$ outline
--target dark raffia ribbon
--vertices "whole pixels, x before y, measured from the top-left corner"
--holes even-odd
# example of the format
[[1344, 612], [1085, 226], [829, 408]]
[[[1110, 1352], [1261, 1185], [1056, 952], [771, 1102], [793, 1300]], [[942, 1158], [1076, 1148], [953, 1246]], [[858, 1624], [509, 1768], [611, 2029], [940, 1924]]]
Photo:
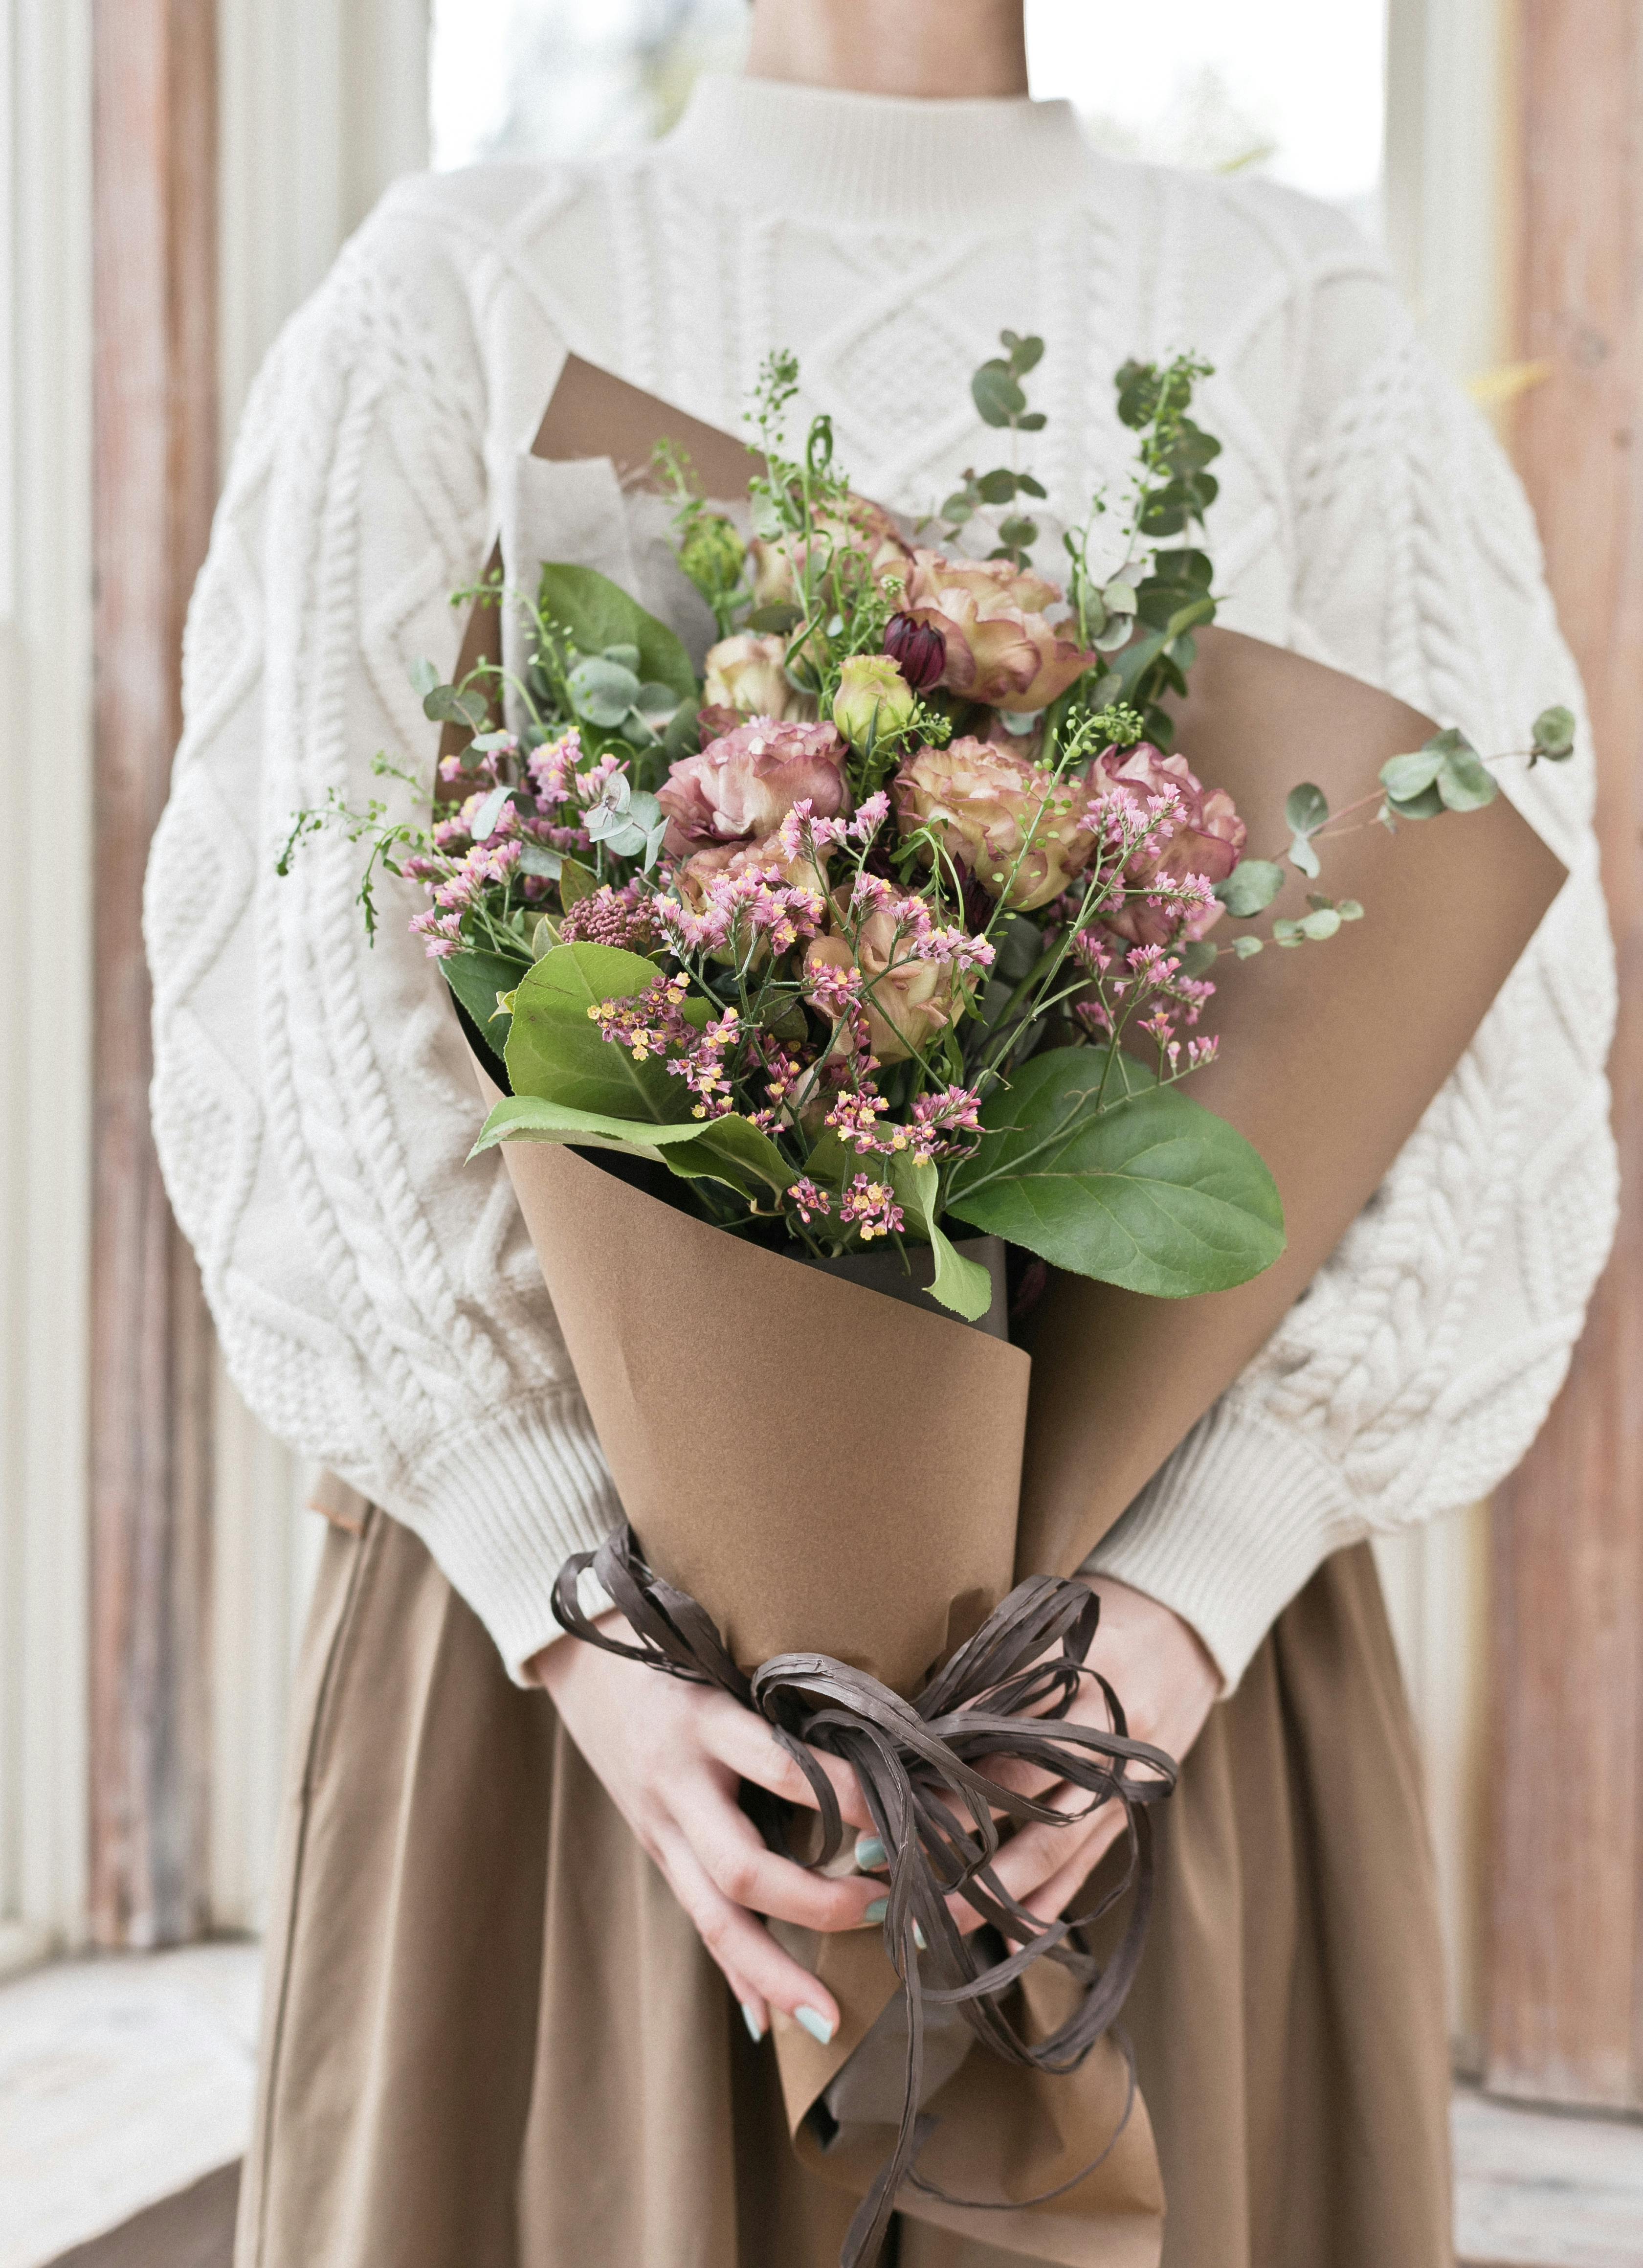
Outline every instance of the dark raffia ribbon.
[[[554, 1613], [574, 1637], [678, 1678], [721, 1689], [761, 1716], [809, 1780], [821, 1820], [823, 1866], [840, 1850], [845, 1830], [833, 1785], [810, 1749], [835, 1756], [853, 1766], [887, 1856], [890, 1882], [884, 1941], [907, 1999], [908, 2044], [904, 2101], [896, 2145], [850, 2224], [840, 2268], [876, 2262], [903, 2180], [945, 2203], [999, 2211], [1043, 2202], [1076, 2185], [1106, 2156], [1127, 2122], [1134, 2095], [1133, 2065], [1124, 2115], [1097, 2160], [1043, 2197], [1018, 2200], [954, 2198], [917, 2173], [915, 2161], [935, 2120], [920, 2113], [926, 2006], [957, 2006], [975, 2036], [1003, 2060], [1059, 2074], [1076, 2070], [1115, 2020], [1139, 1965], [1154, 1890], [1149, 1806], [1172, 1790], [1178, 1767], [1164, 1751], [1128, 1737], [1124, 1710], [1111, 1684], [1084, 1660], [1098, 1626], [1099, 1598], [1083, 1582], [1035, 1576], [1017, 1586], [911, 1703], [866, 1673], [818, 1653], [781, 1653], [747, 1675], [737, 1666], [703, 1607], [646, 1566], [631, 1528], [623, 1527], [596, 1551], [570, 1557], [555, 1580]], [[1082, 1923], [1041, 1922], [1016, 1902], [996, 1877], [1000, 1819], [1070, 1825], [1111, 1800], [1124, 1806], [1128, 1856], [1123, 1878]], [[1075, 2013], [1040, 2043], [1026, 2040], [1002, 2003], [1033, 1962], [1047, 1956], [1086, 1986]], [[978, 1766], [1004, 1759], [1087, 1790], [1089, 1802], [1079, 1812], [1060, 1812], [983, 1776]], [[1119, 1948], [1104, 1968], [1086, 1950], [1080, 1933], [1134, 1888], [1134, 1900]], [[636, 1646], [603, 1633], [581, 1609], [580, 1578], [590, 1568], [640, 1640]], [[1016, 1951], [988, 1965], [975, 1934], [961, 1934], [946, 1901], [957, 1891]], [[770, 1847], [789, 1857], [790, 1807], [750, 1786], [747, 1805]], [[1110, 1730], [1065, 1720], [1085, 1678], [1102, 1690]], [[933, 1984], [920, 1973], [915, 1931], [921, 1933]]]

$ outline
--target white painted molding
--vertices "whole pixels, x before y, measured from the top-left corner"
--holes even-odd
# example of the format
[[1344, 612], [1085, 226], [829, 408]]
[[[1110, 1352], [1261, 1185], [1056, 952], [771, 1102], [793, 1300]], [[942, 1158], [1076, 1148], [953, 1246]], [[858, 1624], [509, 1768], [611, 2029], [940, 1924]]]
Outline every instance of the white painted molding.
[[1509, 353], [1514, 224], [1510, 128], [1512, 41], [1506, 0], [1389, 0], [1386, 204], [1388, 243], [1405, 290], [1438, 357], [1463, 383], [1495, 366]]
[[86, 1372], [90, 1163], [90, 828], [91, 88], [89, 0], [0, 0], [0, 711], [6, 718], [10, 792], [34, 828], [33, 855], [14, 858], [0, 914], [0, 1931], [11, 1955], [81, 1940], [85, 1867]]
[[[1389, 0], [1385, 206], [1388, 245], [1405, 293], [1438, 359], [1463, 384], [1495, 367], [1510, 355], [1513, 218], [1510, 199], [1510, 41], [1506, 0]], [[1479, 2058], [1483, 1836], [1481, 1812], [1485, 1749], [1488, 1595], [1487, 1507], [1474, 1507], [1377, 1545], [1378, 1560], [1424, 1755], [1449, 1975], [1451, 2029], [1461, 2069], [1476, 2070]]]
[[252, 378], [280, 326], [321, 279], [340, 247], [393, 178], [428, 164], [429, 0], [218, 0], [221, 269], [219, 291], [223, 431], [232, 435]]
[[[220, 398], [223, 434], [232, 437], [256, 370], [282, 324], [321, 280], [343, 240], [395, 176], [428, 162], [428, 0], [219, 0]], [[304, 1507], [309, 1473], [246, 1409], [218, 1363], [215, 1400], [210, 1910], [216, 1928], [261, 1929], [283, 1768], [285, 1721], [294, 1661], [324, 1528]]]

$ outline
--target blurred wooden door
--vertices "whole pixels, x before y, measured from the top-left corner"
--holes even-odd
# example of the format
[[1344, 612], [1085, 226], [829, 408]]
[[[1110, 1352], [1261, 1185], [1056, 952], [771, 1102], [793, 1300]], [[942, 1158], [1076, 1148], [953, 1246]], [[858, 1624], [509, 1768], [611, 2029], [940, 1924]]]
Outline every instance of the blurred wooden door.
[[216, 478], [216, 0], [94, 0], [92, 13], [94, 904], [91, 1410], [90, 1933], [99, 1945], [154, 1945], [195, 1934], [207, 1916], [210, 1333], [193, 1259], [170, 1216], [149, 1126], [150, 996], [140, 930], [143, 873], [180, 725], [179, 652], [187, 597], [206, 548]]
[[1521, 353], [1548, 368], [1518, 408], [1515, 452], [1537, 510], [1560, 617], [1586, 677], [1597, 751], [1605, 884], [1621, 957], [1621, 1019], [1611, 1069], [1624, 1179], [1622, 1231], [1567, 1385], [1541, 1439], [1496, 1503], [1492, 1660], [1493, 1734], [1485, 2080], [1496, 2092], [1573, 2103], [1643, 2107], [1643, 11], [1635, 0], [1518, 0]]

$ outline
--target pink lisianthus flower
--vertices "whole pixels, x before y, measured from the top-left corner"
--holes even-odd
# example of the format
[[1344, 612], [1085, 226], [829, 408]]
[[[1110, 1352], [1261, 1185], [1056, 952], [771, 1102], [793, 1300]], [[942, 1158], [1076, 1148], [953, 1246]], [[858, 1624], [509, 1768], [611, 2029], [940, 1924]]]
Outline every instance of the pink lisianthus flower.
[[803, 605], [802, 580], [806, 572], [825, 572], [826, 593], [835, 604], [871, 581], [883, 585], [891, 578], [906, 583], [912, 556], [891, 516], [871, 500], [852, 495], [842, 515], [828, 514], [818, 519], [808, 541], [792, 534], [772, 540], [755, 539], [750, 549], [754, 577], [754, 607]]
[[[969, 990], [970, 970], [986, 965], [961, 951], [970, 941], [955, 932], [950, 949], [945, 933], [933, 933], [928, 909], [919, 898], [901, 895], [873, 877], [862, 877], [847, 906], [840, 896], [833, 901], [834, 927], [807, 947], [805, 968], [810, 990], [818, 1005], [831, 1014], [847, 1000], [864, 1020], [868, 1046], [880, 1063], [892, 1063], [921, 1055], [936, 1035], [953, 1022]], [[870, 905], [863, 894], [862, 884], [877, 883]]]
[[831, 818], [850, 808], [845, 768], [848, 750], [833, 725], [760, 718], [717, 737], [698, 755], [673, 762], [657, 799], [669, 821], [664, 848], [675, 858], [706, 846], [759, 841], [775, 833], [793, 805], [807, 798], [817, 818]]
[[941, 683], [965, 700], [1021, 713], [1040, 710], [1067, 688], [1097, 658], [1048, 619], [1048, 609], [1061, 603], [1063, 593], [1053, 583], [1007, 560], [950, 560], [930, 549], [916, 550], [902, 604], [913, 622], [940, 631], [946, 649]]
[[786, 641], [779, 636], [744, 631], [721, 640], [707, 651], [704, 666], [703, 705], [717, 711], [732, 711], [737, 722], [756, 716], [781, 719], [815, 713], [814, 701], [808, 702], [789, 684], [786, 674]]
[[[1128, 750], [1110, 748], [1091, 766], [1089, 784], [1098, 807], [1122, 804], [1133, 825], [1155, 815], [1156, 821], [1123, 866], [1126, 902], [1101, 911], [1100, 918], [1111, 931], [1139, 946], [1191, 942], [1206, 936], [1223, 909], [1207, 893], [1233, 873], [1245, 849], [1248, 831], [1225, 790], [1205, 791], [1182, 755], [1165, 755], [1145, 741]], [[1187, 887], [1195, 878], [1203, 887], [1193, 892]]]
[[1060, 779], [1012, 751], [965, 735], [943, 748], [921, 747], [902, 762], [894, 784], [894, 799], [904, 837], [928, 827], [958, 865], [972, 874], [989, 895], [1024, 912], [1044, 905], [1064, 892], [1093, 856], [1097, 837], [1086, 784], [1075, 777]]

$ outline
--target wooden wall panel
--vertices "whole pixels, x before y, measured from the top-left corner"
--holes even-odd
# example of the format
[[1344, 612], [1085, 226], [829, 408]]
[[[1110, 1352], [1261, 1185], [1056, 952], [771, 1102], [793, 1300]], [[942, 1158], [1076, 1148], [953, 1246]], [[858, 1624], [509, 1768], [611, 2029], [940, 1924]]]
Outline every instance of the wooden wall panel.
[[1621, 1234], [1566, 1389], [1540, 1441], [1497, 1503], [1493, 1651], [1495, 1740], [1486, 2024], [1486, 2082], [1501, 2093], [1612, 2106], [1643, 2104], [1643, 1181], [1638, 1148], [1643, 1140], [1643, 12], [1636, 0], [1521, 0], [1522, 354], [1553, 373], [1519, 408], [1515, 451], [1540, 519], [1554, 591], [1590, 696], [1598, 758], [1605, 881], [1621, 956], [1622, 1014], [1612, 1067], [1625, 1186]]
[[209, 1336], [193, 1262], [170, 1218], [149, 1130], [150, 1000], [139, 928], [143, 872], [180, 727], [180, 646], [187, 600], [207, 541], [216, 481], [215, 0], [93, 0], [95, 958], [92, 1403], [91, 1923], [98, 1943], [150, 1945], [192, 1934], [204, 1922], [207, 1842]]

